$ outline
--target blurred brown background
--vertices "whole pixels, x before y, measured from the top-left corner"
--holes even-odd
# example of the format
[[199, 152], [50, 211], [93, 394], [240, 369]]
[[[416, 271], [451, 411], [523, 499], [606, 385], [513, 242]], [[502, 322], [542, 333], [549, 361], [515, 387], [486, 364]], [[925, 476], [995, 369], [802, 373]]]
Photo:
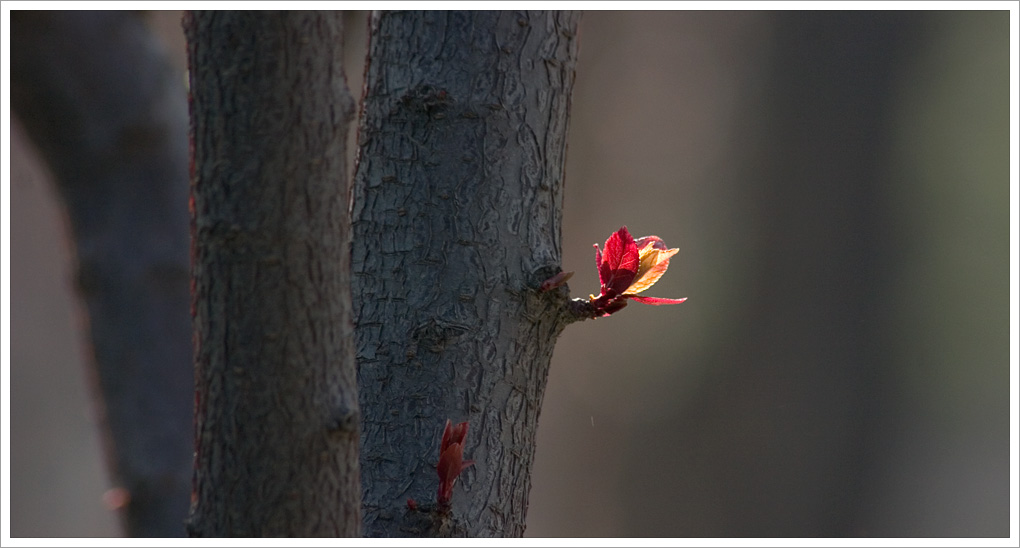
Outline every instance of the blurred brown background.
[[[610, 318], [570, 326], [557, 346], [541, 420], [528, 523], [528, 536], [1009, 536], [1009, 29], [1008, 12], [589, 12], [584, 15], [569, 142], [562, 268], [578, 271], [570, 284], [574, 297], [598, 290], [592, 246], [626, 223], [635, 236], [656, 234], [681, 251], [649, 296], [690, 298], [673, 308], [632, 304]], [[12, 130], [11, 201], [11, 536], [117, 536], [117, 519], [101, 502], [108, 485], [88, 389], [84, 324], [72, 290], [70, 249], [55, 191], [16, 123]], [[184, 74], [184, 45], [177, 12], [153, 12], [151, 20]], [[363, 16], [349, 27], [351, 45], [364, 50]], [[352, 64], [348, 76], [359, 90], [361, 68]]]

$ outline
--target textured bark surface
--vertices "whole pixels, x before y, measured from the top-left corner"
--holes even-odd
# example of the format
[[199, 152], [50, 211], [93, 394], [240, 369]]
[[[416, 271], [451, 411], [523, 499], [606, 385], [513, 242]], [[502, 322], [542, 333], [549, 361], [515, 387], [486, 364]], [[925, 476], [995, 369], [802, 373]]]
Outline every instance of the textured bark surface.
[[87, 314], [97, 400], [109, 465], [115, 485], [130, 495], [121, 513], [126, 534], [133, 536], [184, 536], [190, 486], [193, 382], [188, 308], [187, 121], [184, 85], [159, 44], [136, 14], [125, 12], [46, 12], [12, 12], [11, 25], [11, 104], [54, 175], [68, 218], [77, 259], [77, 287]]
[[341, 13], [199, 12], [185, 16], [191, 83], [191, 112], [194, 159], [192, 180], [194, 257], [193, 261], [196, 392], [196, 447], [193, 503], [188, 532], [196, 536], [348, 536], [359, 534], [358, 413], [350, 300], [350, 234], [346, 208], [345, 133], [353, 108], [342, 73]]
[[[354, 295], [361, 408], [364, 415], [362, 443], [365, 534], [371, 536], [519, 536], [523, 534], [539, 413], [555, 339], [570, 320], [565, 288], [539, 294], [540, 282], [560, 271], [560, 227], [568, 114], [576, 60], [579, 14], [508, 12], [410, 12], [373, 15], [360, 140], [359, 164], [352, 198]], [[436, 470], [441, 432], [446, 419], [471, 422], [463, 457], [477, 461], [458, 479], [449, 513], [433, 508], [438, 482]], [[418, 511], [407, 510], [407, 498], [418, 501]]]

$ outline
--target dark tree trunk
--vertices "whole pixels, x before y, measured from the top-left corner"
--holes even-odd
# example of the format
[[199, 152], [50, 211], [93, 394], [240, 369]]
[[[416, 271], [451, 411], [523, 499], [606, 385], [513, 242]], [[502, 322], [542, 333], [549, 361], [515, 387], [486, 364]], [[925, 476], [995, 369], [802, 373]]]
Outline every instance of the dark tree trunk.
[[[361, 403], [364, 416], [362, 444], [365, 532], [371, 536], [518, 536], [523, 535], [539, 414], [555, 340], [567, 322], [565, 289], [539, 294], [539, 283], [560, 270], [560, 232], [567, 125], [577, 51], [578, 13], [408, 12], [373, 15], [358, 168], [353, 197], [353, 279]], [[459, 478], [449, 513], [434, 509], [440, 436], [446, 418], [470, 423], [464, 456], [477, 462]], [[407, 510], [408, 497], [420, 502], [418, 511]]]
[[197, 536], [351, 536], [359, 534], [358, 410], [350, 300], [350, 241], [345, 174], [345, 133], [353, 107], [342, 73], [341, 13], [198, 12], [184, 16], [191, 78], [193, 241], [193, 307], [196, 379], [196, 449], [193, 503], [188, 532]]
[[129, 536], [183, 536], [190, 488], [193, 383], [188, 312], [187, 161], [186, 105], [183, 85], [160, 46], [136, 14], [124, 12], [12, 12], [11, 37], [12, 106], [53, 173], [69, 220], [77, 259], [78, 290], [87, 313], [97, 399], [113, 483], [129, 494], [122, 517]]

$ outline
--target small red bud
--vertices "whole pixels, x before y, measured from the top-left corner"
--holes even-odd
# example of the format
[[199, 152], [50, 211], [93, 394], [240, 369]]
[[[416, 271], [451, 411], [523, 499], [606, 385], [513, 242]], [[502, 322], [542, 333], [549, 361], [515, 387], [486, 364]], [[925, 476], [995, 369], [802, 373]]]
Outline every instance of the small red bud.
[[464, 442], [468, 429], [468, 422], [463, 422], [453, 426], [449, 418], [446, 423], [441, 443], [439, 461], [437, 465], [437, 473], [439, 477], [439, 484], [437, 496], [437, 503], [441, 506], [448, 506], [452, 495], [452, 489], [457, 478], [463, 470], [474, 463], [474, 461], [463, 461]]
[[565, 272], [561, 271], [561, 272], [544, 281], [540, 286], [539, 291], [542, 292], [546, 292], [564, 285], [574, 274], [574, 272]]

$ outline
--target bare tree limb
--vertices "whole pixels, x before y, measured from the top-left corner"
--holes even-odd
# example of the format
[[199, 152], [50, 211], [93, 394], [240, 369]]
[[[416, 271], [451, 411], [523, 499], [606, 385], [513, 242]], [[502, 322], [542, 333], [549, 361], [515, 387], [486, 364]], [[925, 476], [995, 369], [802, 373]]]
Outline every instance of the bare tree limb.
[[185, 16], [191, 79], [191, 112], [194, 159], [192, 182], [193, 203], [195, 364], [197, 381], [195, 491], [188, 532], [197, 536], [358, 536], [361, 521], [358, 457], [359, 422], [350, 298], [350, 241], [345, 170], [346, 131], [353, 109], [342, 71], [342, 15], [338, 13], [196, 12]]
[[109, 466], [116, 485], [127, 492], [123, 515], [126, 533], [133, 536], [183, 536], [190, 488], [193, 384], [188, 304], [187, 175], [186, 105], [182, 76], [174, 72], [159, 44], [136, 14], [125, 12], [46, 12], [12, 12], [11, 37], [12, 106], [55, 177], [60, 197], [67, 212], [76, 253], [78, 290], [87, 311], [96, 393]]
[[[360, 139], [360, 157], [353, 194], [353, 285], [357, 326], [360, 396], [365, 419], [362, 440], [365, 528], [368, 536], [518, 536], [523, 535], [538, 418], [554, 344], [563, 327], [575, 319], [565, 288], [539, 293], [541, 283], [560, 271], [560, 232], [567, 125], [577, 52], [577, 12], [384, 12], [373, 17]], [[446, 419], [471, 423], [463, 458], [476, 461], [455, 483], [450, 512], [425, 503], [436, 499], [440, 438]], [[408, 510], [407, 498], [415, 499], [418, 510]]]

